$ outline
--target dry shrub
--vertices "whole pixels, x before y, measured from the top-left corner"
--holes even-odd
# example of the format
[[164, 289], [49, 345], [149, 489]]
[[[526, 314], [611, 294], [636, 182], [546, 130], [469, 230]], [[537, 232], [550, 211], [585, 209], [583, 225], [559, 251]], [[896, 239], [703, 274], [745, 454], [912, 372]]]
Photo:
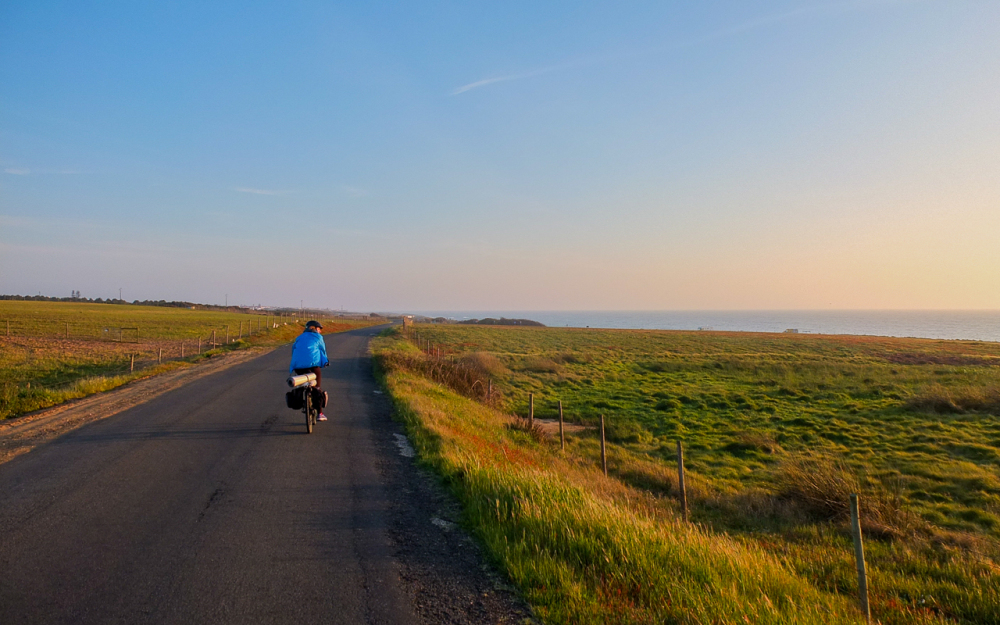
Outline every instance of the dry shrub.
[[944, 414], [971, 411], [991, 412], [1000, 414], [1000, 387], [994, 386], [965, 386], [950, 388], [946, 388], [940, 385], [931, 385], [909, 398], [906, 403], [908, 408], [919, 411]]
[[484, 358], [468, 362], [464, 360], [455, 361], [447, 358], [439, 358], [419, 353], [396, 351], [387, 351], [378, 355], [379, 366], [385, 371], [403, 370], [417, 373], [444, 385], [461, 395], [495, 407], [502, 405], [502, 394], [498, 388], [490, 383], [492, 377], [481, 364], [489, 360]]
[[782, 525], [801, 525], [810, 522], [811, 518], [795, 501], [782, 497], [776, 497], [773, 493], [757, 488], [722, 493], [707, 491], [701, 505], [717, 511], [732, 526], [753, 527], [768, 526], [775, 523]]
[[782, 453], [783, 449], [770, 433], [762, 432], [742, 432], [736, 436], [735, 440], [725, 447], [731, 451], [759, 451], [771, 455]]
[[813, 517], [830, 520], [844, 520], [850, 516], [850, 494], [858, 494], [861, 518], [865, 533], [874, 537], [893, 538], [913, 534], [918, 528], [917, 518], [903, 507], [901, 482], [880, 480], [853, 471], [843, 463], [825, 459], [793, 459], [783, 463], [777, 475], [778, 498], [792, 502], [804, 512]]
[[648, 492], [672, 496], [677, 494], [677, 479], [675, 471], [661, 463], [645, 462], [630, 456], [626, 456], [622, 458], [616, 458], [614, 471], [615, 477], [632, 486]]
[[561, 365], [550, 358], [546, 358], [537, 356], [526, 357], [523, 364], [523, 369], [535, 373], [559, 373], [561, 369]]
[[589, 354], [578, 352], [561, 352], [553, 355], [552, 360], [560, 364], [583, 364], [593, 362], [593, 356]]
[[[975, 554], [996, 560], [1000, 559], [1000, 549], [996, 542], [984, 536], [971, 533], [934, 528], [930, 538], [930, 544], [940, 549], [946, 550], [956, 550]], [[1000, 573], [1000, 567], [996, 570]]]
[[479, 351], [467, 354], [460, 359], [458, 364], [486, 375], [491, 376], [495, 376], [504, 374], [508, 372], [507, 368], [498, 357], [491, 353]]
[[507, 424], [507, 429], [520, 431], [528, 433], [535, 441], [540, 443], [548, 441], [549, 437], [541, 427], [537, 424], [531, 423], [526, 419], [518, 417], [514, 417]]

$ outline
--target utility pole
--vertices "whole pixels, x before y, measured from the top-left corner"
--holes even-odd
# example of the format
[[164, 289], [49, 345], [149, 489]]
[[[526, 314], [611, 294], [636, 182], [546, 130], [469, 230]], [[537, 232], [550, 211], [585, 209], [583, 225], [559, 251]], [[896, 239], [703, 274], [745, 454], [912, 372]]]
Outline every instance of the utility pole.
[[120, 287], [119, 292], [119, 301], [123, 300], [122, 299], [122, 290]]

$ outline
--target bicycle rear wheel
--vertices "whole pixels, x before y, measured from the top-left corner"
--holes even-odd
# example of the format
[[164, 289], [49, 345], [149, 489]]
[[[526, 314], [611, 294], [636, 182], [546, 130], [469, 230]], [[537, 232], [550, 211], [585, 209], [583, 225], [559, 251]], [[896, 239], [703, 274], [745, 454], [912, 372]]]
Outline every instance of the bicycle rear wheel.
[[311, 434], [313, 431], [313, 426], [315, 422], [314, 413], [312, 405], [312, 393], [307, 391], [305, 394], [305, 399], [303, 411], [306, 419], [306, 423], [307, 433]]

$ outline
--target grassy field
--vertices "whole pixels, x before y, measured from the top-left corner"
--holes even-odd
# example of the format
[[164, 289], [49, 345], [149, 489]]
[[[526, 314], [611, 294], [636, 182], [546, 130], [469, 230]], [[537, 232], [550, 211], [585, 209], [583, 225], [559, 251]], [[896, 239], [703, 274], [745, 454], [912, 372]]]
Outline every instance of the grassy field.
[[[300, 332], [302, 319], [259, 314], [246, 314], [160, 307], [79, 303], [0, 301], [0, 419], [9, 418], [68, 400], [111, 389], [134, 379], [178, 367], [230, 350], [255, 346], [270, 346], [289, 342]], [[371, 324], [365, 321], [323, 319], [325, 333], [335, 332]], [[134, 330], [124, 330], [119, 341], [119, 328], [139, 328], [137, 338]], [[8, 319], [10, 323], [10, 337], [6, 334]]]
[[[491, 401], [502, 412], [526, 414], [528, 393], [535, 393], [535, 416], [556, 417], [555, 402], [562, 399], [568, 419], [592, 425], [603, 413], [608, 419], [610, 481], [639, 499], [646, 497], [671, 510], [674, 506], [676, 440], [685, 441], [692, 520], [705, 532], [757, 554], [825, 596], [850, 595], [857, 591], [846, 519], [848, 493], [861, 493], [875, 616], [885, 624], [943, 620], [1000, 624], [1000, 345], [974, 342], [796, 335], [431, 326], [417, 326], [420, 342], [431, 341], [444, 358], [402, 357], [411, 345], [386, 347], [386, 369], [403, 371], [399, 376], [430, 375], [469, 396], [482, 399], [481, 384], [453, 383], [471, 372], [491, 379], [497, 390]], [[571, 437], [564, 455], [541, 443], [535, 450], [545, 461], [593, 467], [599, 458], [596, 435], [586, 432]], [[406, 388], [398, 401], [420, 403], [420, 394]], [[530, 557], [542, 557], [522, 538], [517, 541]], [[436, 417], [408, 407], [422, 424]], [[551, 531], [547, 522], [564, 522], [551, 517], [531, 531]], [[738, 622], [706, 617], [691, 622]], [[531, 597], [536, 580], [523, 580]], [[463, 374], [448, 377], [449, 367]]]

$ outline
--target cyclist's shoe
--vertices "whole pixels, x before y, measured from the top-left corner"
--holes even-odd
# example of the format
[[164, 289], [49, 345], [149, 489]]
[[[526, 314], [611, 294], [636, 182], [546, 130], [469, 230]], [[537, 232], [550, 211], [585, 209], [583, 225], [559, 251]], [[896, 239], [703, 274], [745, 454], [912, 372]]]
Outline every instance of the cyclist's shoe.
[[318, 421], [326, 421], [328, 420], [324, 413], [320, 413], [317, 418]]

